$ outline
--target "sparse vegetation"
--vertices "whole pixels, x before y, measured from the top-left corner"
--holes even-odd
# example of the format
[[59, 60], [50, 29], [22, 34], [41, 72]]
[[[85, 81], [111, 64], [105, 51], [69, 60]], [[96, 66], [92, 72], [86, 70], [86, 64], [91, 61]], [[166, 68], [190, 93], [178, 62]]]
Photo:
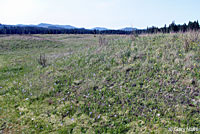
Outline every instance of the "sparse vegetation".
[[[89, 134], [96, 133], [172, 133], [167, 129], [175, 127], [179, 127], [183, 128], [200, 126], [199, 106], [200, 102], [200, 51], [199, 36], [195, 33], [186, 33], [184, 34], [179, 33], [175, 34], [167, 34], [141, 35], [133, 39], [128, 35], [104, 35], [104, 37], [95, 37], [92, 35], [37, 35], [21, 36], [13, 35], [0, 37], [0, 133], [85, 133]], [[46, 57], [48, 57], [48, 66], [46, 66]], [[38, 65], [38, 54], [40, 57]], [[40, 55], [45, 53], [45, 56]]]

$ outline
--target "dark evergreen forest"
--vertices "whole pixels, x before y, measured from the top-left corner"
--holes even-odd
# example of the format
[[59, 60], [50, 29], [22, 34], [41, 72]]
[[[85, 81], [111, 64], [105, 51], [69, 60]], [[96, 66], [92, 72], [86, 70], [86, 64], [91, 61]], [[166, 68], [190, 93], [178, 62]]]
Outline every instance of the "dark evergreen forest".
[[164, 25], [166, 26], [160, 28], [153, 26], [146, 29], [138, 29], [133, 31], [115, 30], [105, 30], [101, 31], [97, 30], [92, 30], [81, 28], [83, 29], [54, 29], [37, 27], [25, 26], [24, 27], [11, 25], [6, 25], [0, 24], [0, 34], [134, 34], [132, 33], [138, 34], [149, 33], [147, 34], [160, 33], [169, 33], [173, 32], [174, 33], [179, 32], [196, 31], [200, 29], [199, 22], [197, 21], [191, 22], [191, 20], [188, 24], [184, 23], [183, 25], [178, 24], [177, 26], [174, 21], [168, 26]]

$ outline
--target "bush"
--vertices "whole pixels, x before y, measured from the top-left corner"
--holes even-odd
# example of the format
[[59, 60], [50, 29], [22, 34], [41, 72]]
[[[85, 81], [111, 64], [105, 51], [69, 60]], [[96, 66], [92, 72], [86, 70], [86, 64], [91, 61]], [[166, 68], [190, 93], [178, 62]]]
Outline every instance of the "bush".
[[47, 59], [45, 55], [46, 54], [40, 54], [40, 59], [39, 57], [38, 62], [41, 66], [42, 64], [42, 67], [46, 67], [47, 65]]

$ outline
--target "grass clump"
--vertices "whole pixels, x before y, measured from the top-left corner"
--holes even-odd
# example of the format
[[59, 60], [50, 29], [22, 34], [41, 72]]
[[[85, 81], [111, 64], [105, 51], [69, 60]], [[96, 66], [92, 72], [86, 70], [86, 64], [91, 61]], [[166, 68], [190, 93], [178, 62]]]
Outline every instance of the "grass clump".
[[40, 54], [40, 56], [38, 60], [38, 62], [42, 67], [46, 67], [47, 65], [47, 59], [45, 55], [46, 54]]

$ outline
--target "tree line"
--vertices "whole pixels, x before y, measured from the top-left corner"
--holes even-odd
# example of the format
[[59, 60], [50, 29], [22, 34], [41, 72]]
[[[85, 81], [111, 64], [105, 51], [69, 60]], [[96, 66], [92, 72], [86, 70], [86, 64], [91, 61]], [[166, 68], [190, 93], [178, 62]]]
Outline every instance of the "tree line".
[[106, 30], [102, 31], [96, 30], [92, 30], [81, 28], [83, 29], [57, 29], [53, 28], [55, 29], [48, 28], [34, 27], [28, 27], [12, 26], [0, 25], [0, 34], [128, 34], [132, 33], [130, 31], [114, 30]]
[[165, 24], [165, 26], [160, 28], [152, 26], [153, 27], [149, 27], [146, 29], [138, 29], [133, 31], [115, 30], [105, 30], [101, 31], [97, 30], [92, 30], [81, 28], [83, 29], [53, 29], [37, 27], [30, 27], [12, 26], [4, 25], [0, 24], [0, 34], [130, 34], [134, 33], [136, 34], [149, 33], [147, 34], [159, 33], [184, 32], [191, 31], [196, 31], [200, 29], [199, 22], [197, 21], [191, 22], [190, 20], [188, 24], [184, 23], [183, 25], [178, 24], [177, 26], [174, 21], [167, 27]]
[[149, 34], [158, 33], [170, 33], [183, 32], [192, 31], [196, 31], [200, 29], [199, 23], [198, 20], [193, 22], [189, 21], [189, 23], [188, 24], [184, 23], [183, 25], [177, 24], [179, 25], [176, 25], [174, 20], [167, 28], [166, 24], [165, 26], [160, 28], [152, 26], [152, 27], [142, 30], [137, 30], [134, 32], [138, 34], [145, 33], [151, 33]]

